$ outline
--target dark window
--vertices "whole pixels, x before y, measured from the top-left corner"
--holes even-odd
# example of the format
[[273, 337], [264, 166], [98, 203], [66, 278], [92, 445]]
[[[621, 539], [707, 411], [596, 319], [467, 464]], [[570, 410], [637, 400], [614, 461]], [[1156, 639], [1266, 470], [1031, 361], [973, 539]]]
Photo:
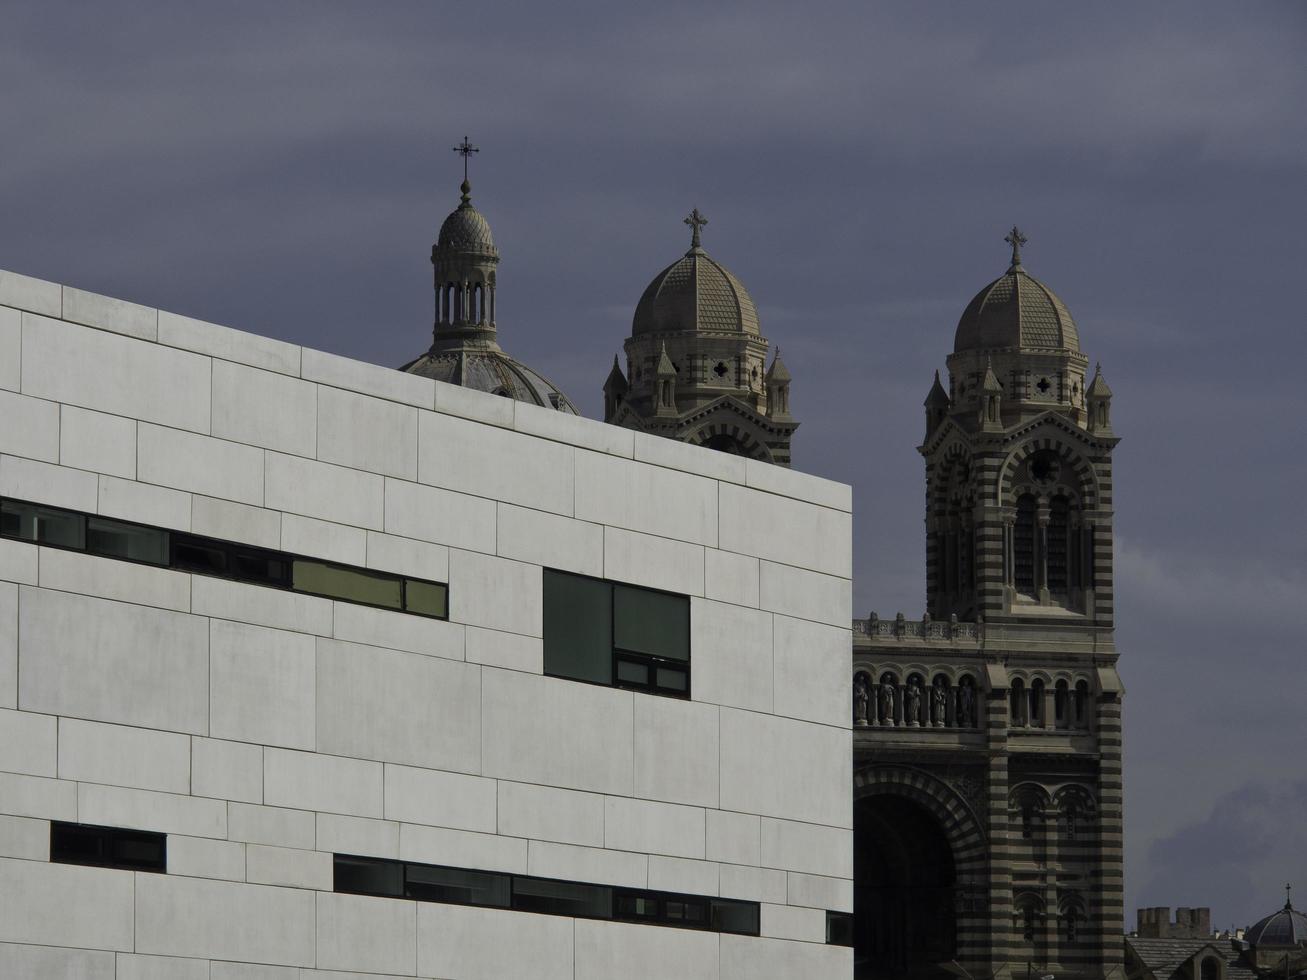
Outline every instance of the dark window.
[[1033, 595], [1035, 588], [1035, 543], [1036, 499], [1028, 494], [1019, 498], [1017, 502], [1015, 525], [1013, 530], [1014, 584], [1018, 591]]
[[172, 567], [207, 575], [224, 576], [228, 574], [228, 562], [227, 549], [217, 542], [180, 535], [174, 535], [172, 547]]
[[854, 946], [853, 916], [848, 913], [835, 912], [827, 911], [826, 916], [826, 942], [829, 944], [845, 946]]
[[0, 514], [4, 515], [0, 528], [6, 536], [37, 543], [81, 550], [85, 547], [85, 515], [57, 509], [8, 500], [0, 501]]
[[1069, 537], [1070, 533], [1069, 512], [1069, 501], [1065, 496], [1059, 495], [1051, 499], [1047, 535], [1047, 548], [1048, 589], [1055, 592], [1066, 592], [1069, 582]]
[[405, 864], [399, 862], [365, 858], [354, 858], [337, 855], [334, 861], [334, 891], [347, 893], [393, 897], [401, 897], [405, 894], [404, 875]]
[[124, 559], [158, 565], [167, 565], [169, 560], [169, 532], [99, 517], [87, 517], [86, 550], [101, 556]]
[[544, 574], [544, 672], [550, 675], [688, 698], [690, 688], [689, 665], [690, 604], [688, 597], [580, 576], [548, 570]]
[[146, 563], [198, 574], [230, 578], [242, 582], [292, 590], [350, 602], [443, 619], [448, 617], [448, 585], [302, 558], [290, 554], [61, 509], [5, 499], [0, 501], [0, 536], [122, 560]]
[[529, 878], [515, 875], [512, 885], [512, 907], [519, 911], [592, 918], [612, 918], [612, 889], [607, 886]]
[[51, 825], [50, 860], [54, 862], [163, 873], [166, 869], [166, 835], [159, 833], [76, 824], [53, 821]]
[[544, 613], [543, 624], [545, 673], [604, 684], [613, 683], [612, 648], [612, 586], [604, 581], [545, 570], [543, 586]]
[[759, 934], [759, 907], [757, 903], [719, 899], [714, 899], [711, 903], [712, 926], [715, 931], [755, 936]]
[[623, 888], [485, 871], [434, 866], [373, 858], [336, 855], [334, 861], [334, 889], [339, 892], [387, 897], [404, 897], [422, 901], [512, 909], [534, 913], [598, 919], [611, 919], [700, 930], [759, 935], [759, 904], [754, 902]]
[[489, 872], [407, 864], [405, 896], [418, 900], [482, 906], [508, 907], [510, 898], [509, 876]]

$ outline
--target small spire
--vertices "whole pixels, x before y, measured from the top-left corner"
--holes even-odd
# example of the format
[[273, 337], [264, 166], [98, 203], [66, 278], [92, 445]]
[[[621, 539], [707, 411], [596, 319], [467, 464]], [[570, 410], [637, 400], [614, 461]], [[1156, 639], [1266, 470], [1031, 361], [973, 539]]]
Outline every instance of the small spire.
[[684, 219], [684, 223], [692, 228], [692, 237], [691, 248], [701, 248], [701, 238], [700, 231], [701, 227], [707, 224], [708, 220], [701, 214], [697, 208], [694, 208], [690, 214]]
[[992, 359], [987, 359], [987, 367], [982, 387], [984, 391], [1001, 392], [1002, 388], [1000, 383], [992, 368]]
[[937, 368], [934, 373], [934, 379], [925, 403], [927, 407], [947, 407], [949, 403], [949, 398], [942, 385]]
[[666, 350], [665, 341], [662, 345], [659, 361], [656, 370], [657, 375], [675, 375], [676, 370], [669, 357]]
[[792, 381], [792, 377], [781, 358], [780, 346], [776, 346], [774, 357], [769, 368], [766, 373], [765, 378], [768, 382], [776, 383]]
[[1291, 896], [1292, 884], [1287, 882], [1285, 887], [1286, 891], [1286, 897], [1285, 910], [1292, 910], [1293, 908], [1291, 901]]
[[614, 391], [625, 392], [629, 387], [628, 382], [620, 366], [618, 355], [615, 354], [612, 367], [604, 386], [604, 392]]
[[1010, 272], [1022, 269], [1021, 260], [1021, 248], [1029, 240], [1021, 233], [1015, 224], [1004, 240], [1004, 241], [1011, 245], [1012, 251], [1011, 265], [1008, 271]]

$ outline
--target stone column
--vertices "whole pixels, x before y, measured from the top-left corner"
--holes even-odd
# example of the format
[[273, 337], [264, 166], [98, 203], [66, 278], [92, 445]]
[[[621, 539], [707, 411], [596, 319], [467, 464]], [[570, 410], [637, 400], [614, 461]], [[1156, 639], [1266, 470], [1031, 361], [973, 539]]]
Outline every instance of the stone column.
[[1047, 498], [1040, 496], [1036, 519], [1035, 550], [1035, 583], [1038, 600], [1041, 605], [1047, 605], [1050, 600], [1048, 585], [1048, 571], [1047, 566], [1049, 511]]

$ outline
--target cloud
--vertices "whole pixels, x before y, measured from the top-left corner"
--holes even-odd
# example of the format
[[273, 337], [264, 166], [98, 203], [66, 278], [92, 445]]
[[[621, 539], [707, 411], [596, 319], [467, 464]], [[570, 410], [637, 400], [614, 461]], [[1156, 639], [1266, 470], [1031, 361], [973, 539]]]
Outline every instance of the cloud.
[[[1205, 815], [1184, 824], [1180, 829], [1153, 842], [1147, 851], [1146, 868], [1133, 870], [1145, 880], [1137, 892], [1140, 905], [1211, 906], [1214, 926], [1248, 926], [1282, 905], [1283, 881], [1307, 881], [1307, 830], [1298, 816], [1307, 805], [1307, 784], [1288, 755], [1288, 770], [1281, 782], [1245, 782], [1220, 796]], [[1228, 773], [1215, 772], [1210, 775], [1218, 778]]]

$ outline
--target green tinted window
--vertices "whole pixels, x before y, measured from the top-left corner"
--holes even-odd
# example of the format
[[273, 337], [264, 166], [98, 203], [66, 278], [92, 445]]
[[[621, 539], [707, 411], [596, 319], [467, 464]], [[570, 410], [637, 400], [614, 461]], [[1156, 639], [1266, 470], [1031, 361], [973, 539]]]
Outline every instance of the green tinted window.
[[544, 669], [547, 674], [606, 684], [612, 684], [612, 639], [611, 586], [606, 582], [545, 570], [543, 577], [544, 615], [543, 619]]
[[345, 568], [310, 561], [294, 560], [292, 586], [295, 590], [353, 602], [386, 607], [398, 610], [402, 608], [401, 579], [377, 576]]
[[168, 534], [164, 531], [97, 517], [87, 517], [87, 550], [98, 555], [164, 565], [168, 563]]
[[448, 589], [446, 585], [406, 579], [405, 588], [405, 609], [410, 612], [433, 617], [444, 618], [448, 616]]
[[689, 660], [689, 603], [688, 598], [614, 584], [614, 644], [618, 649], [655, 656], [685, 660]]

